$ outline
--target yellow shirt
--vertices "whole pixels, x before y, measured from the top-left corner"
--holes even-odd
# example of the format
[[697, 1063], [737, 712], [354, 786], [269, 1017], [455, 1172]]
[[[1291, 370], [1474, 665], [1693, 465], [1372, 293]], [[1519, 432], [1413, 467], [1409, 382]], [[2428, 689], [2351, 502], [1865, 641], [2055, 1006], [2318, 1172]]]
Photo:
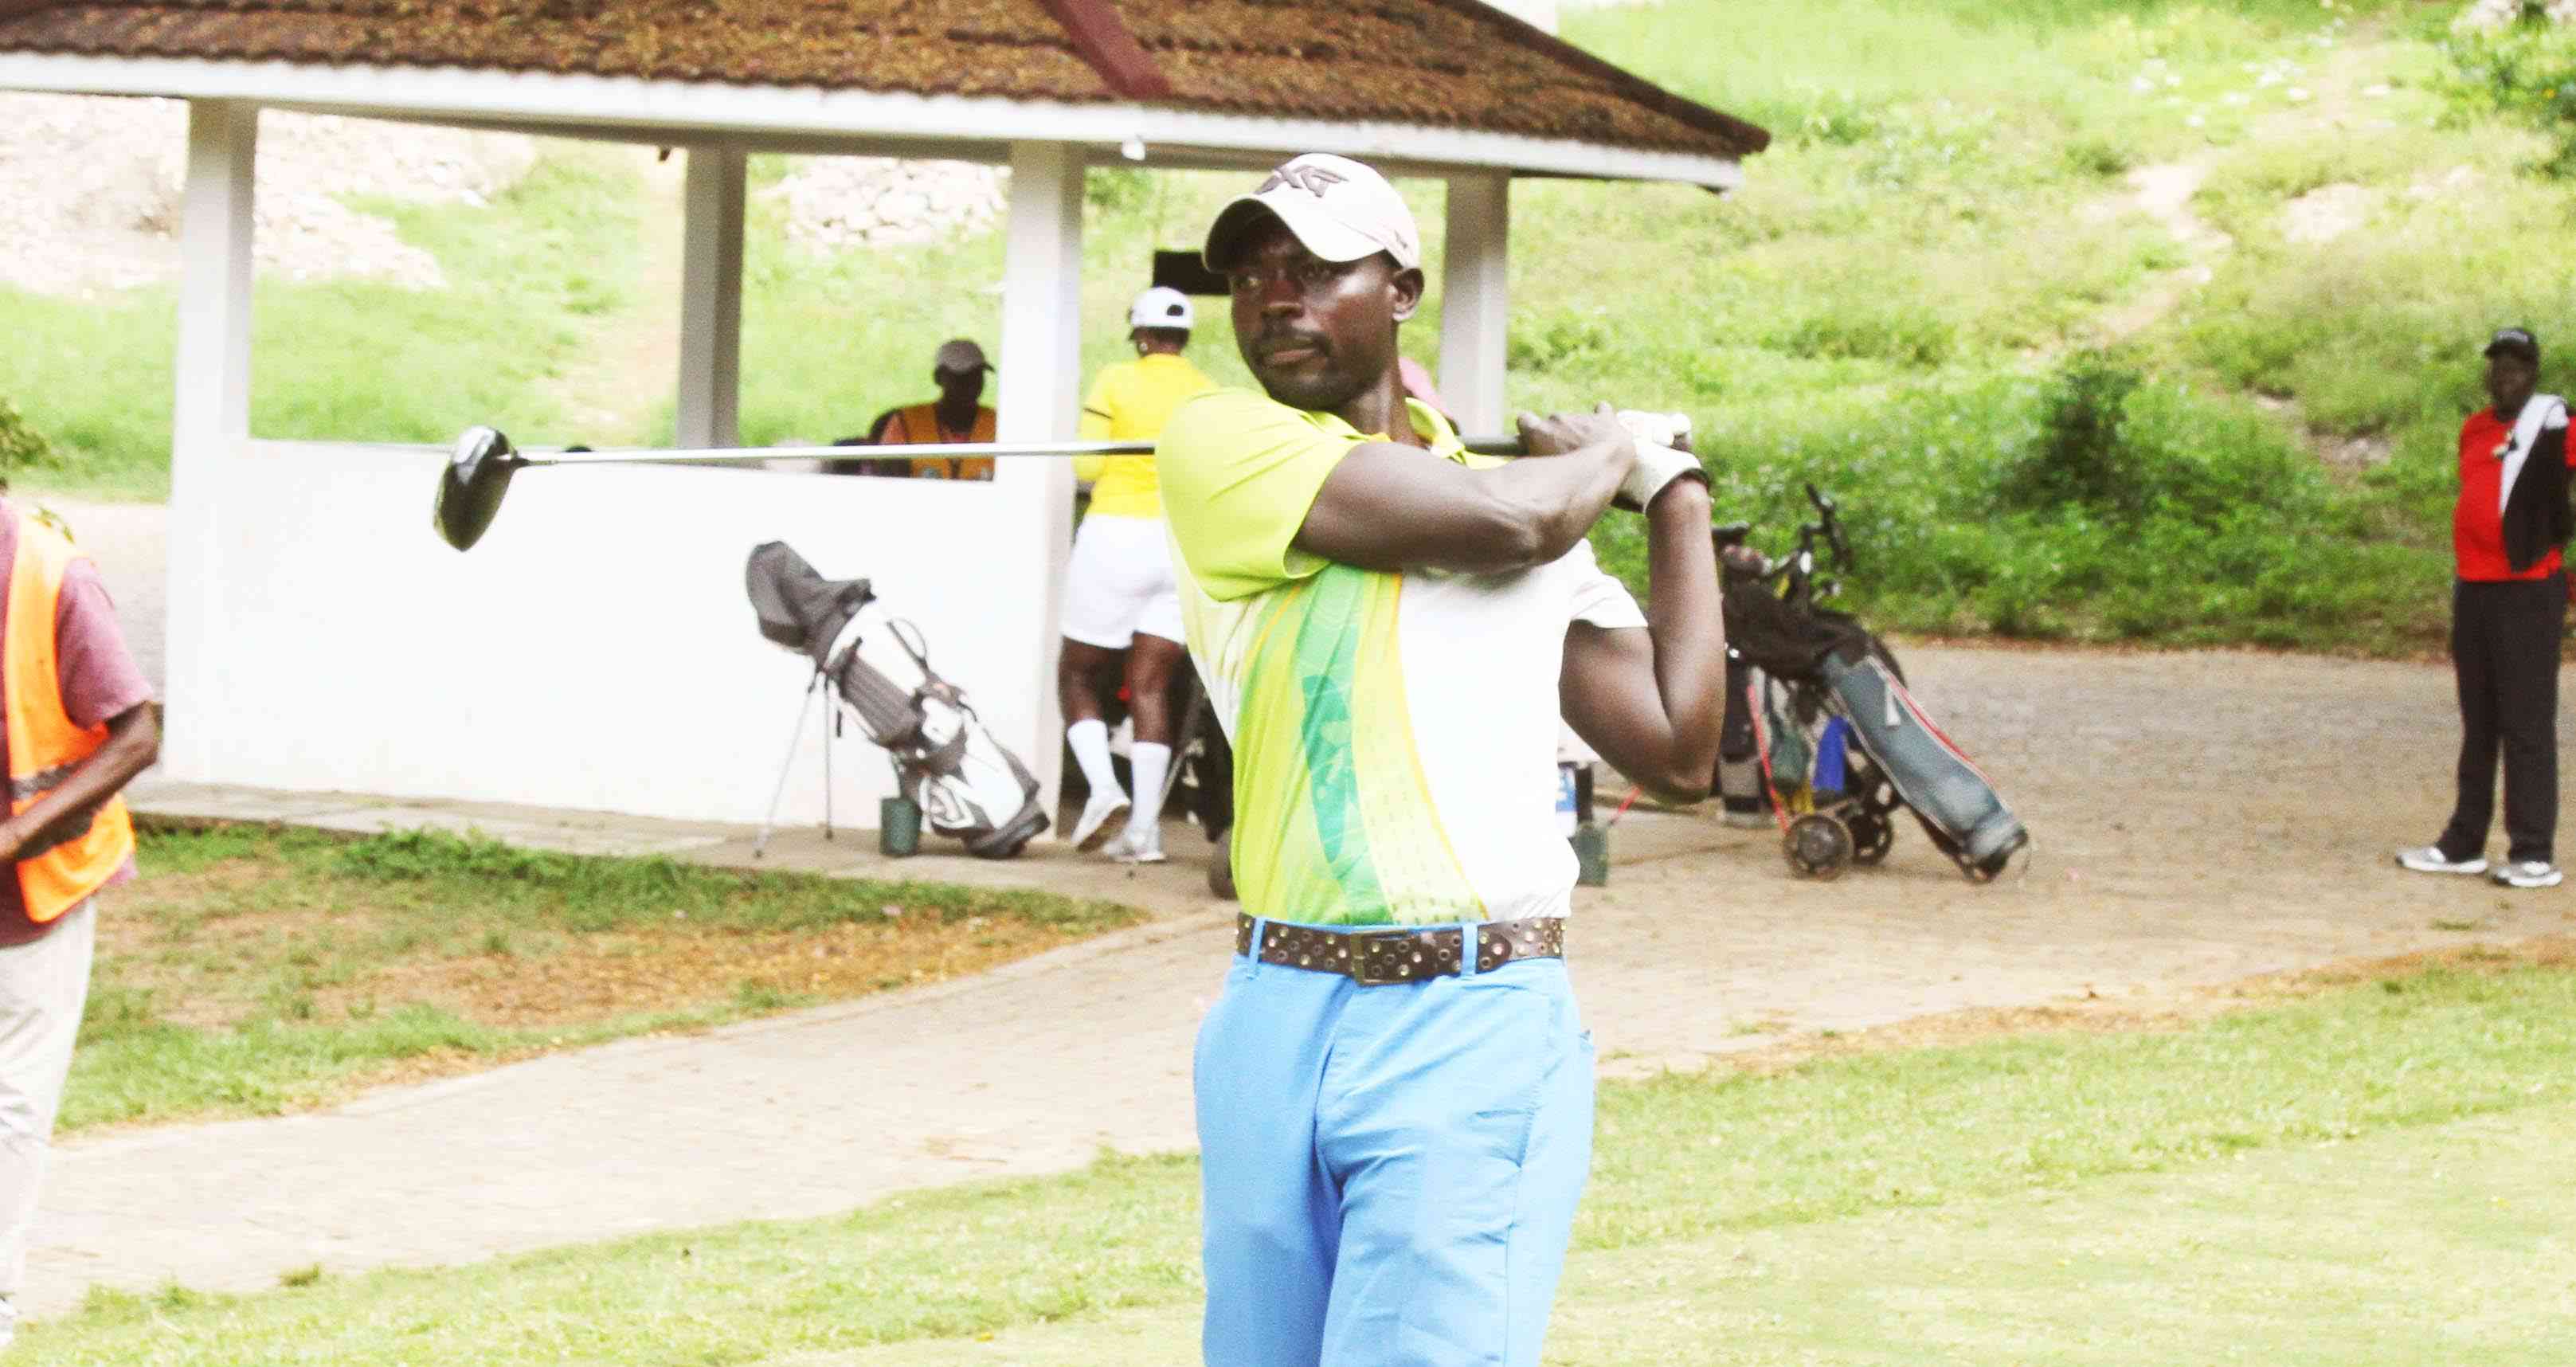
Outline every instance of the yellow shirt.
[[[1253, 914], [1301, 924], [1440, 924], [1565, 913], [1576, 877], [1570, 848], [1553, 826], [1563, 647], [1572, 620], [1618, 631], [1646, 625], [1632, 598], [1596, 565], [1586, 542], [1545, 566], [1497, 574], [1369, 570], [1322, 559], [1295, 546], [1319, 491], [1348, 451], [1371, 439], [1334, 414], [1294, 410], [1251, 391], [1226, 388], [1189, 400], [1159, 438], [1160, 473], [1188, 648], [1235, 751], [1235, 819], [1230, 850], [1242, 907]], [[1434, 456], [1479, 467], [1438, 412], [1408, 400], [1406, 417]]]
[[[1172, 411], [1187, 399], [1216, 387], [1213, 382], [1182, 356], [1158, 353], [1103, 368], [1086, 398], [1079, 433], [1083, 440], [1149, 441], [1158, 438]], [[1093, 484], [1089, 515], [1158, 518], [1162, 515], [1159, 481], [1153, 456], [1077, 458], [1076, 478]]]

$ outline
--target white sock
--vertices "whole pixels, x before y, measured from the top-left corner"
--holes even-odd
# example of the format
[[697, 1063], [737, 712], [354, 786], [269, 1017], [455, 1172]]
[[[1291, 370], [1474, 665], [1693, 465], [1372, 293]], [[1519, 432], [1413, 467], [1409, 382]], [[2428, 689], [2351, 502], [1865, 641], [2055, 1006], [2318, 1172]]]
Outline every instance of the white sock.
[[1068, 742], [1089, 785], [1092, 803], [1099, 803], [1104, 795], [1121, 794], [1115, 776], [1106, 726], [1099, 718], [1076, 721], [1067, 728]]
[[1135, 784], [1134, 804], [1129, 817], [1127, 830], [1140, 836], [1158, 833], [1164, 785], [1171, 758], [1171, 748], [1164, 744], [1139, 742], [1132, 747], [1130, 755], [1131, 769]]

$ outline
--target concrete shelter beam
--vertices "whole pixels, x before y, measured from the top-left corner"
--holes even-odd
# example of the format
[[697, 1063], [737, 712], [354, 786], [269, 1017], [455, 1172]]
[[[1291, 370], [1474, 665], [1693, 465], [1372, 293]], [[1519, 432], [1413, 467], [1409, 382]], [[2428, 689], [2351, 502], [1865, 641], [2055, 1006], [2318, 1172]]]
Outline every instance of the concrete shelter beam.
[[[1085, 162], [1078, 150], [1058, 142], [1021, 142], [1013, 145], [999, 365], [998, 438], [1005, 442], [1052, 441], [1073, 436], [1080, 397], [1082, 215]], [[1023, 739], [1049, 811], [1054, 811], [1061, 776], [1062, 722], [1053, 682], [1060, 641], [1060, 603], [1070, 554], [1074, 484], [1071, 461], [1008, 460], [997, 463], [996, 488], [1039, 560], [1039, 572], [1002, 586], [992, 629], [1025, 632], [1033, 645], [1028, 655], [1038, 706], [1036, 734]]]
[[200, 719], [220, 685], [221, 663], [216, 647], [217, 589], [222, 573], [221, 486], [249, 438], [255, 168], [259, 106], [241, 100], [196, 100], [189, 108], [172, 436], [163, 772], [174, 779], [218, 780], [214, 739]]
[[695, 147], [686, 152], [676, 443], [681, 448], [728, 448], [736, 445], [747, 156], [739, 147]]
[[1442, 346], [1438, 386], [1454, 417], [1470, 432], [1498, 432], [1507, 429], [1504, 387], [1508, 324], [1509, 175], [1479, 171], [1452, 175], [1448, 183], [1442, 299]]

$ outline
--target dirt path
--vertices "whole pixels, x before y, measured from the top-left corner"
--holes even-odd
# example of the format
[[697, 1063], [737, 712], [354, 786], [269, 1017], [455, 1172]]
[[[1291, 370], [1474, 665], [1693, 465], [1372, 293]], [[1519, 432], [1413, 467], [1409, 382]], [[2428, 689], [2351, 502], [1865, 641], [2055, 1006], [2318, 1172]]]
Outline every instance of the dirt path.
[[[1768, 833], [1726, 830], [1699, 816], [1639, 815], [1617, 828], [1613, 885], [1580, 901], [1576, 971], [1610, 1074], [1627, 1075], [1935, 1013], [2110, 998], [2142, 1005], [2250, 975], [2438, 947], [2566, 933], [2576, 892], [2504, 894], [2480, 882], [2403, 876], [2388, 865], [2392, 847], [2427, 839], [2444, 815], [2453, 721], [2446, 668], [2243, 654], [2129, 655], [1919, 647], [1906, 655], [1929, 708], [1990, 767], [2039, 839], [2028, 877], [1970, 888], [1909, 829], [1884, 868], [1827, 884], [1791, 882]], [[652, 1229], [756, 1217], [820, 1215], [926, 1183], [1072, 1167], [1101, 1149], [1164, 1150], [1192, 1142], [1187, 1067], [1194, 1024], [1217, 987], [1230, 935], [1225, 911], [1196, 891], [1197, 846], [1175, 836], [1183, 858], [1134, 881], [1054, 849], [1007, 868], [1009, 877], [1091, 892], [1110, 884], [1158, 911], [1153, 924], [973, 979], [686, 1038], [638, 1040], [424, 1086], [386, 1090], [325, 1114], [144, 1132], [66, 1146], [49, 1183], [27, 1288], [33, 1313], [60, 1313], [91, 1283], [263, 1289], [289, 1268], [441, 1263]]]
[[2099, 211], [2108, 214], [2131, 211], [2143, 214], [2165, 228], [2185, 254], [2185, 263], [2156, 275], [2135, 298], [2103, 314], [2094, 324], [2103, 341], [2115, 343], [2140, 333], [2173, 313], [2193, 290], [2215, 278], [2215, 263], [2232, 247], [2232, 239], [2199, 217], [2189, 204], [2207, 178], [2214, 157], [2204, 156], [2191, 161], [2139, 167], [2125, 178], [2133, 193]]
[[567, 371], [549, 383], [564, 406], [568, 430], [584, 433], [589, 444], [603, 446], [643, 442], [656, 407], [670, 394], [679, 363], [678, 311], [683, 269], [683, 192], [686, 170], [685, 153], [659, 158], [653, 149], [635, 148], [623, 154], [634, 168], [642, 195], [641, 272], [629, 307], [606, 321]]

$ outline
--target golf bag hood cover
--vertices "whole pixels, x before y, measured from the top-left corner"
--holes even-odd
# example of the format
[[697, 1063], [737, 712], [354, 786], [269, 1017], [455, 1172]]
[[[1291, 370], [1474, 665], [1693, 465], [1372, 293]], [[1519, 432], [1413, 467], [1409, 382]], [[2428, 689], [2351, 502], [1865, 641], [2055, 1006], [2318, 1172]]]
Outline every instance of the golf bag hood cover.
[[807, 654], [819, 668], [829, 665], [828, 653], [848, 623], [874, 596], [868, 579], [826, 580], [804, 558], [783, 542], [768, 542], [753, 548], [746, 566], [746, 588], [763, 636], [776, 644]]
[[1852, 663], [1870, 657], [1870, 635], [1855, 619], [1846, 614], [1811, 605], [1803, 611], [1778, 596], [1757, 580], [1732, 580], [1722, 587], [1722, 611], [1726, 642], [1742, 658], [1766, 672], [1786, 679], [1812, 676], [1829, 657]]

